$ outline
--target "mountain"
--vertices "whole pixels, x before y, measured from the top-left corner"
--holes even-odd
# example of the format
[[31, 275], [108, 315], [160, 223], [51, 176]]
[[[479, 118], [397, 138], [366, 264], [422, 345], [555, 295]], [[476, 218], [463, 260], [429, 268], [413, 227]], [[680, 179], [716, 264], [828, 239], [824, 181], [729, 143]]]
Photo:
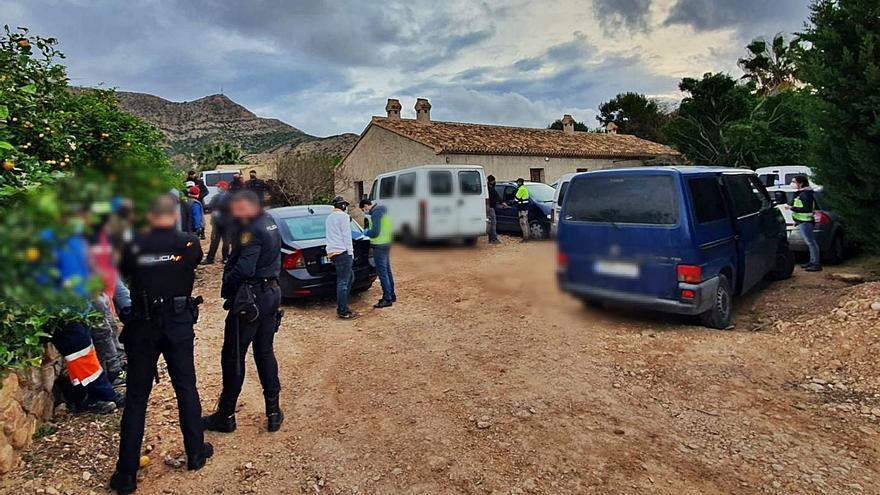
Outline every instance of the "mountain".
[[243, 106], [220, 94], [207, 96], [191, 102], [174, 102], [149, 94], [132, 92], [116, 91], [120, 108], [158, 127], [166, 137], [167, 150], [173, 161], [182, 165], [188, 164], [188, 157], [200, 151], [206, 144], [226, 142], [238, 143], [246, 154], [261, 156], [258, 161], [263, 161], [265, 155], [271, 155], [295, 149], [304, 143], [319, 152], [346, 153], [354, 143], [351, 134], [321, 138], [313, 136], [279, 120], [259, 117]]

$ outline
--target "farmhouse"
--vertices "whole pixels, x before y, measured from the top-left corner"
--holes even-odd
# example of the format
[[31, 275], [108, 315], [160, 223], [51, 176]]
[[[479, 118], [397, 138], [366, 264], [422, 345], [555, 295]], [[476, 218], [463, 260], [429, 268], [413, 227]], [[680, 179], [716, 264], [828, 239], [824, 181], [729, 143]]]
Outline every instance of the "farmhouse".
[[619, 167], [641, 166], [647, 163], [675, 163], [681, 161], [681, 155], [670, 147], [629, 135], [617, 134], [613, 128], [604, 133], [578, 132], [574, 130], [574, 119], [568, 114], [563, 119], [563, 130], [556, 130], [454, 122], [435, 121], [430, 118], [431, 103], [426, 99], [419, 98], [415, 105], [416, 119], [405, 119], [400, 117], [401, 103], [396, 99], [389, 99], [386, 106], [387, 117], [374, 116], [354, 146], [336, 168], [336, 193], [355, 200], [367, 193], [377, 174], [423, 164], [477, 164], [500, 180], [522, 177], [528, 180], [551, 183], [564, 173]]

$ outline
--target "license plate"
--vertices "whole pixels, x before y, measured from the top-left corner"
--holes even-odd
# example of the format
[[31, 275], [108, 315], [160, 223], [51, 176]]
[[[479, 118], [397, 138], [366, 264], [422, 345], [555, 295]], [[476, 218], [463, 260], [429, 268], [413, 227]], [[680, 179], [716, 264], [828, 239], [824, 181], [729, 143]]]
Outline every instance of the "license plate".
[[320, 263], [323, 264], [330, 264], [331, 262], [328, 256], [322, 256], [320, 259]]
[[598, 260], [594, 264], [594, 271], [599, 274], [628, 278], [638, 278], [640, 270], [638, 265], [634, 263]]

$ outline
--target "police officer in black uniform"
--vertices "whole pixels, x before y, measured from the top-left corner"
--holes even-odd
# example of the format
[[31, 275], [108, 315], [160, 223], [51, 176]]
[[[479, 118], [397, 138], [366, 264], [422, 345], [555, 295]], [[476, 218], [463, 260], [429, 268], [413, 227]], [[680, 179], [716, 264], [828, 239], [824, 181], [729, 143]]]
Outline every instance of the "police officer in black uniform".
[[283, 420], [283, 414], [279, 405], [280, 386], [277, 363], [273, 347], [275, 334], [281, 322], [279, 275], [281, 267], [281, 240], [277, 224], [261, 210], [260, 199], [253, 191], [243, 190], [234, 194], [230, 203], [230, 210], [236, 225], [232, 252], [224, 270], [221, 295], [226, 301], [224, 308], [229, 310], [225, 323], [224, 340], [221, 355], [223, 389], [216, 412], [204, 418], [204, 426], [208, 430], [230, 433], [236, 429], [235, 410], [244, 379], [246, 353], [252, 342], [255, 363], [263, 390], [269, 432], [279, 431]]
[[135, 492], [145, 423], [145, 415], [154, 377], [158, 378], [156, 365], [160, 354], [164, 356], [171, 382], [177, 398], [181, 430], [190, 471], [200, 469], [213, 454], [213, 445], [204, 442], [200, 400], [196, 386], [193, 351], [194, 333], [193, 326], [197, 318], [197, 307], [201, 300], [191, 298], [194, 281], [194, 272], [202, 257], [202, 249], [195, 235], [175, 230], [180, 209], [172, 195], [162, 195], [151, 204], [148, 211], [149, 230], [137, 235], [124, 250], [120, 266], [123, 277], [129, 280], [132, 300], [131, 312], [123, 315], [125, 326], [122, 336], [128, 355], [127, 380], [127, 399], [121, 423], [119, 458], [109, 486], [120, 494]]

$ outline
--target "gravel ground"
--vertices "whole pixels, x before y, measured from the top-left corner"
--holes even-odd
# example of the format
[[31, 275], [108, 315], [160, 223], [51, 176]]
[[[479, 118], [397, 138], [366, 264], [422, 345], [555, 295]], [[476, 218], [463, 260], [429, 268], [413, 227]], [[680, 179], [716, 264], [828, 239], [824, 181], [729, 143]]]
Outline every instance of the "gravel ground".
[[[737, 303], [734, 331], [708, 331], [686, 318], [637, 312], [627, 308], [589, 309], [557, 290], [554, 275], [554, 245], [548, 242], [521, 244], [507, 237], [500, 246], [394, 249], [392, 256], [400, 301], [391, 309], [372, 310], [380, 288], [354, 298], [353, 307], [363, 315], [355, 321], [336, 320], [332, 300], [290, 303], [275, 345], [280, 364], [286, 420], [282, 432], [267, 434], [255, 369], [250, 362], [234, 435], [208, 433], [218, 452], [203, 470], [193, 473], [167, 465], [182, 454], [173, 396], [167, 377], [154, 389], [145, 442], [151, 462], [143, 471], [140, 493], [197, 494], [281, 493], [378, 494], [547, 494], [880, 493], [880, 382], [876, 357], [878, 350], [880, 283], [849, 284], [798, 270], [792, 280], [765, 286]], [[26, 465], [0, 482], [0, 493], [103, 493], [115, 459], [119, 416], [65, 416], [25, 454]], [[219, 264], [200, 269], [197, 293], [206, 296], [196, 344], [199, 385], [205, 410], [211, 410], [219, 392], [223, 312], [219, 309]]]

